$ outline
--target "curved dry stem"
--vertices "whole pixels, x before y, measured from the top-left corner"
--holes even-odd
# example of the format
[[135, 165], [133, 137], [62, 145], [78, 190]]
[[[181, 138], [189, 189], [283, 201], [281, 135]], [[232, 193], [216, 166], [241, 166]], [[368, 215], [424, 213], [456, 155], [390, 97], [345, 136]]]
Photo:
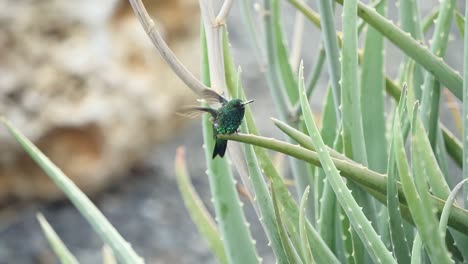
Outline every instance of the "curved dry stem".
[[162, 37], [157, 30], [154, 22], [149, 15], [141, 0], [129, 0], [132, 7], [136, 16], [137, 16], [145, 31], [148, 35], [158, 51], [164, 60], [171, 68], [175, 73], [191, 90], [198, 94], [201, 94], [201, 90], [209, 88], [203, 84], [180, 62], [175, 55], [170, 49]]

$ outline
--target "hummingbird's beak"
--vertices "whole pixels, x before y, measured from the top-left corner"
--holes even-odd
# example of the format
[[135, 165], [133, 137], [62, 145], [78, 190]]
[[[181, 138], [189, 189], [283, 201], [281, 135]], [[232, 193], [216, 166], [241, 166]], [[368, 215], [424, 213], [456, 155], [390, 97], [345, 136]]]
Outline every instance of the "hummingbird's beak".
[[244, 106], [253, 102], [255, 101], [253, 100], [249, 100], [249, 101], [244, 102], [243, 101], [242, 106]]

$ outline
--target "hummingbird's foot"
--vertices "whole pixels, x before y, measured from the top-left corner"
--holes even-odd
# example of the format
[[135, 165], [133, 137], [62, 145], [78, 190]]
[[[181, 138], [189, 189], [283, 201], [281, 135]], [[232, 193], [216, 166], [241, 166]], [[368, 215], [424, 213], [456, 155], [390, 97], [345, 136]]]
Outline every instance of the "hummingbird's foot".
[[226, 20], [223, 18], [216, 18], [214, 22], [212, 23], [214, 28], [221, 27], [226, 25]]

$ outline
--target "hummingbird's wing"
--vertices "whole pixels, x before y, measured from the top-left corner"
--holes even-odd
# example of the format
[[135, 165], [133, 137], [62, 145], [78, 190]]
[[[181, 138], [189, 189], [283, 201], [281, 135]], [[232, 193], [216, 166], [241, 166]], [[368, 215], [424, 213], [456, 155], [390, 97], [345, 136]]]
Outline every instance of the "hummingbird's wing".
[[219, 103], [224, 104], [228, 102], [227, 99], [222, 96], [215, 91], [211, 89], [203, 89], [201, 93], [202, 97], [209, 103]]
[[185, 107], [181, 109], [181, 110], [176, 113], [179, 114], [179, 115], [191, 118], [195, 118], [200, 116], [205, 113], [209, 113], [213, 118], [216, 118], [217, 113], [216, 110], [213, 109], [208, 107], [190, 106], [191, 107]]

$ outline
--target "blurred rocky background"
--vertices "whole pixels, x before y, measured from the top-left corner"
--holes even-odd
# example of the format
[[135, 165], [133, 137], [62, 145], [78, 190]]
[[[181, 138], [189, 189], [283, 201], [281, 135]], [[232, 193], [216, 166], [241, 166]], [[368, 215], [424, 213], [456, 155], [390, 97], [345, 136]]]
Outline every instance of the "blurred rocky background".
[[[149, 263], [216, 263], [185, 209], [176, 185], [173, 166], [175, 150], [180, 145], [186, 146], [187, 160], [193, 183], [208, 207], [212, 208], [203, 152], [200, 122], [181, 119], [173, 116], [179, 105], [194, 103], [194, 94], [182, 84], [160, 58], [125, 0], [77, 1], [43, 0], [0, 0], [0, 113], [5, 115], [31, 139], [87, 193], [120, 232]], [[42, 233], [36, 219], [36, 212], [41, 211], [81, 263], [102, 263], [101, 252], [102, 242], [75, 209], [21, 150], [4, 129], [0, 130], [0, 263], [58, 263]], [[199, 59], [199, 27], [198, 0], [145, 0], [145, 5], [157, 20], [160, 32], [182, 62], [197, 75]], [[228, 21], [230, 38], [236, 63], [243, 67], [243, 80], [248, 98], [255, 99], [255, 103], [250, 105], [262, 134], [269, 137], [282, 137], [270, 122], [269, 117], [276, 116], [265, 78], [244, 27], [238, 1], [234, 1], [234, 6]], [[244, 201], [247, 217], [260, 254], [266, 263], [275, 263], [257, 219], [248, 201]], [[306, 72], [314, 61], [320, 42], [320, 32], [306, 21], [303, 54]], [[393, 78], [397, 74], [401, 53], [388, 43], [387, 58], [388, 72]], [[291, 38], [295, 14], [286, 1], [282, 1], [286, 34]], [[312, 100], [313, 109], [319, 110], [327, 80], [326, 69]], [[446, 60], [457, 69], [461, 69], [461, 57], [450, 51]], [[428, 14], [435, 1], [420, 1], [422, 13]], [[395, 20], [397, 12], [394, 3], [389, 3], [390, 17]], [[460, 41], [452, 41], [449, 49], [461, 50]], [[308, 1], [315, 8], [316, 1]]]
[[[126, 1], [115, 0], [95, 1], [13, 1], [1, 0], [0, 5], [0, 112], [12, 121], [26, 136], [37, 144], [81, 189], [91, 194], [98, 192], [126, 173], [130, 167], [147, 155], [154, 145], [170, 138], [179, 127], [181, 119], [174, 116], [175, 108], [192, 100], [194, 96], [175, 76], [156, 52]], [[0, 203], [20, 199], [56, 200], [62, 198], [62, 194], [6, 133], [4, 129], [0, 131], [0, 142], [2, 149], [0, 156]], [[148, 0], [148, 8], [154, 16], [158, 17], [158, 27], [174, 51], [189, 68], [196, 70], [199, 62], [198, 43], [198, 7], [195, 1]]]

